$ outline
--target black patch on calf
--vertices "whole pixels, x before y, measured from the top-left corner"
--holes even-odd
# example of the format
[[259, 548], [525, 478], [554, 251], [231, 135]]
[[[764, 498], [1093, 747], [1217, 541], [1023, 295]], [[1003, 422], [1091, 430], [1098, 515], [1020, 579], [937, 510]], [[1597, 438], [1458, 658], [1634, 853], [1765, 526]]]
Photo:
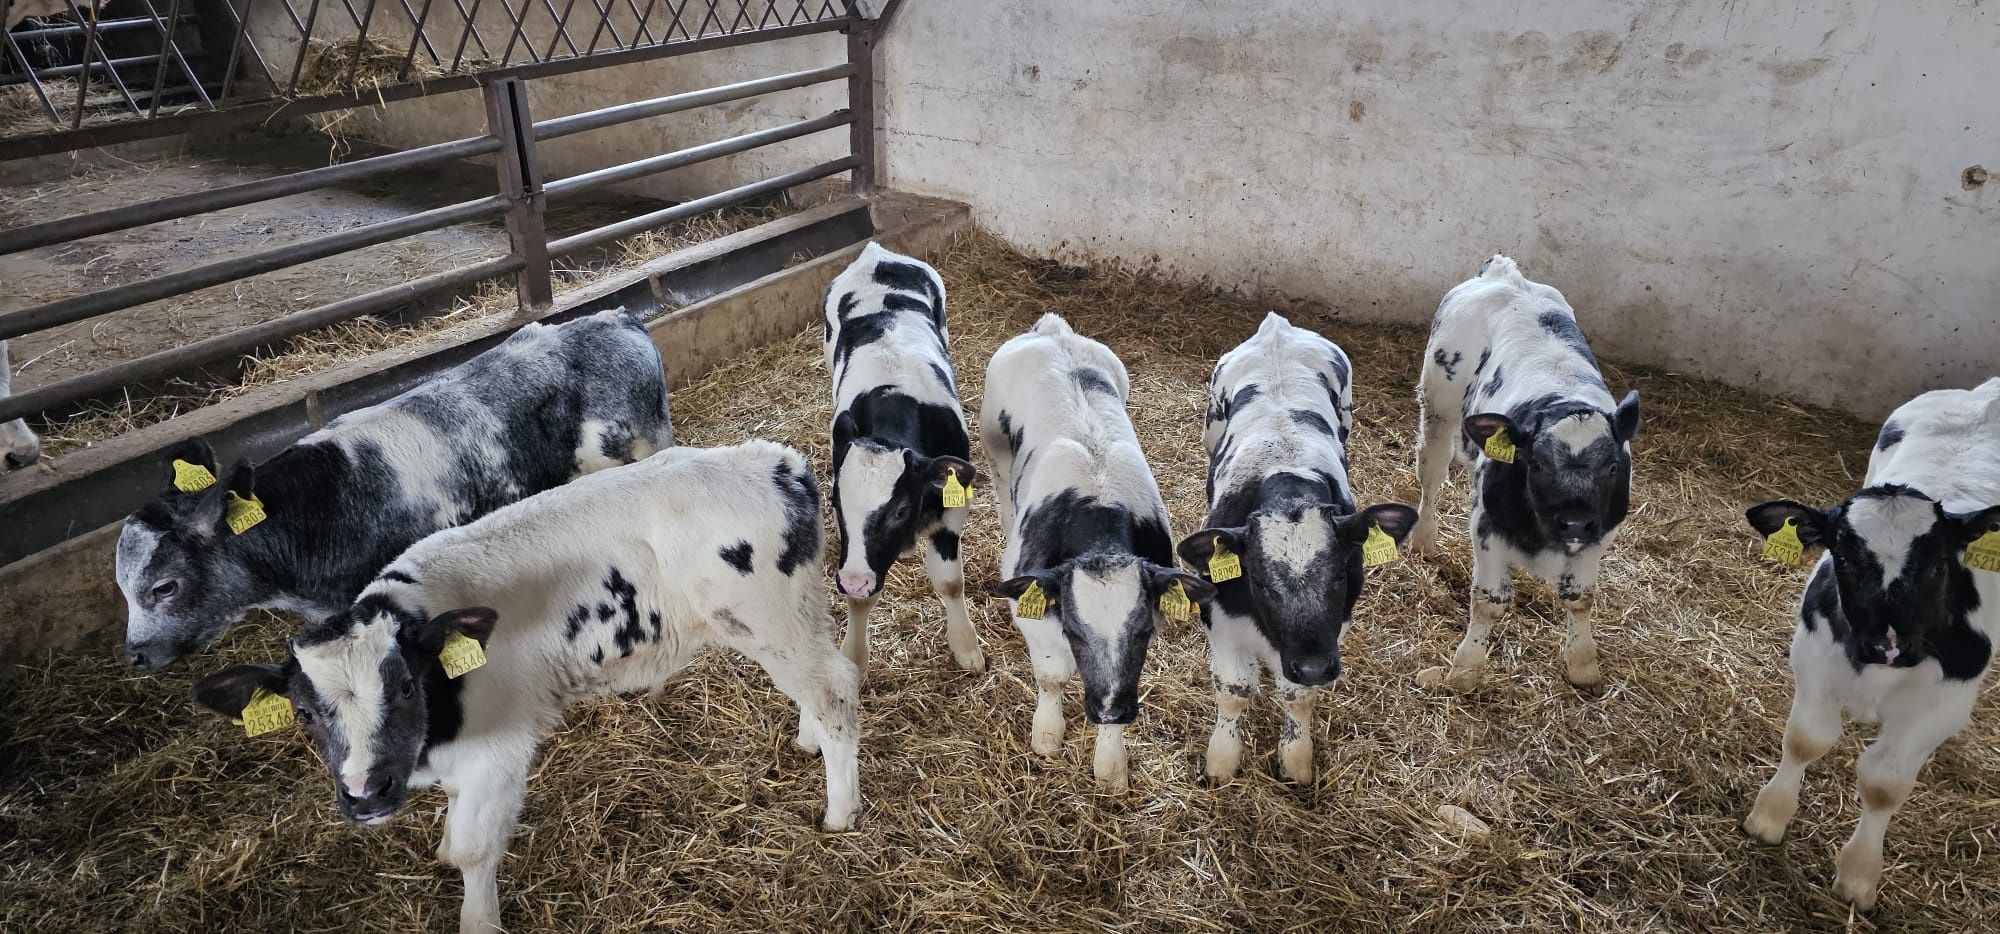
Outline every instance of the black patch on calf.
[[1226, 414], [1233, 414], [1239, 412], [1252, 401], [1261, 396], [1263, 392], [1260, 387], [1254, 384], [1241, 386], [1234, 395], [1228, 401]]
[[955, 397], [957, 393], [954, 379], [945, 366], [933, 361], [928, 364], [941, 387], [945, 389], [947, 393]]
[[[604, 586], [617, 602], [617, 612], [621, 619], [613, 633], [614, 639], [620, 650], [621, 657], [629, 657], [636, 646], [648, 641], [646, 630], [642, 626], [636, 599], [636, 586], [626, 579], [616, 567], [609, 570]], [[610, 614], [604, 614], [601, 607], [600, 618], [608, 618]]]
[[1289, 416], [1293, 423], [1310, 428], [1320, 433], [1330, 436], [1336, 436], [1335, 428], [1319, 413], [1311, 410], [1298, 409], [1290, 411]]
[[1490, 347], [1483, 348], [1474, 370], [1474, 376], [1483, 374], [1486, 367], [1490, 360], [1492, 351]]
[[752, 546], [746, 541], [739, 541], [736, 545], [720, 550], [719, 554], [722, 560], [742, 574], [747, 575], [751, 574], [753, 569], [752, 563], [753, 553]]
[[1893, 419], [1885, 422], [1881, 429], [1875, 446], [1877, 451], [1886, 451], [1893, 447], [1904, 439], [1905, 433], [1904, 429], [1893, 421]]
[[1099, 370], [1088, 367], [1080, 367], [1072, 371], [1072, 377], [1081, 388], [1087, 392], [1092, 391], [1100, 392], [1110, 395], [1116, 396], [1116, 389], [1106, 376]]
[[1432, 359], [1433, 363], [1444, 371], [1447, 381], [1455, 380], [1458, 366], [1463, 360], [1463, 352], [1452, 352], [1448, 357], [1445, 350], [1441, 348], [1434, 351]]
[[[1947, 680], [1977, 679], [1988, 667], [1992, 651], [1990, 640], [1971, 625], [1970, 617], [1982, 604], [1974, 573], [1957, 558], [1967, 542], [1959, 524], [1920, 492], [1899, 484], [1866, 488], [1830, 512], [1834, 527], [1827, 549], [1833, 560], [1820, 562], [1801, 605], [1802, 623], [1809, 627], [1808, 612], [1821, 612], [1857, 672], [1870, 663], [1908, 668], [1936, 658]], [[1854, 502], [1899, 498], [1927, 504], [1936, 517], [1930, 529], [1912, 540], [1903, 565], [1892, 583], [1883, 585], [1891, 570], [1883, 567], [1863, 535], [1851, 525], [1847, 516]], [[1900, 651], [1894, 662], [1887, 662], [1886, 651], [1892, 631]], [[1822, 579], [1831, 575], [1833, 587]]]
[[789, 576], [801, 565], [815, 556], [820, 540], [820, 531], [817, 488], [809, 468], [798, 474], [792, 473], [789, 463], [781, 461], [773, 469], [773, 483], [786, 512], [785, 545], [775, 563], [780, 572]]
[[[1609, 421], [1612, 415], [1587, 402], [1549, 394], [1515, 405], [1506, 415], [1521, 428], [1524, 436], [1513, 439], [1519, 451], [1513, 464], [1480, 459], [1475, 481], [1477, 499], [1486, 527], [1478, 533], [1496, 535], [1512, 547], [1530, 555], [1565, 549], [1558, 533], [1558, 517], [1582, 518], [1594, 524], [1597, 540], [1618, 526], [1629, 512], [1630, 484], [1630, 457], [1624, 446], [1616, 443], [1609, 431], [1573, 460], [1559, 442], [1541, 437], [1543, 432], [1565, 418], [1593, 412]], [[1608, 462], [1614, 466], [1607, 474], [1595, 467]]]
[[944, 299], [931, 272], [924, 267], [910, 261], [887, 260], [878, 262], [872, 277], [875, 282], [891, 289], [917, 293], [923, 296], [928, 306], [925, 310], [939, 328], [944, 327]]
[[940, 528], [931, 533], [930, 540], [932, 547], [939, 557], [947, 561], [955, 561], [959, 559], [960, 539], [959, 534], [947, 528]]
[[[889, 568], [915, 544], [918, 533], [937, 524], [944, 512], [941, 493], [930, 485], [931, 478], [911, 465], [921, 466], [940, 455], [970, 461], [970, 441], [960, 415], [949, 406], [922, 401], [883, 385], [856, 396], [844, 413], [852, 418], [856, 434], [850, 437], [835, 433], [833, 457], [834, 506], [838, 533], [837, 566], [846, 566], [849, 550], [861, 544], [849, 540], [849, 520], [839, 493], [842, 469], [852, 446], [858, 442], [889, 451], [904, 450], [904, 471], [895, 484], [889, 500], [876, 506], [860, 523], [867, 550], [866, 561], [879, 580], [886, 580]], [[1003, 411], [996, 420], [1011, 447], [1019, 445], [1020, 430]]]
[[576, 605], [565, 618], [564, 637], [566, 641], [574, 641], [580, 634], [585, 625], [590, 622], [591, 614], [590, 606], [585, 605]]
[[415, 585], [419, 582], [413, 577], [404, 572], [392, 569], [384, 571], [377, 576], [377, 580], [390, 581], [411, 585]]
[[1552, 305], [1539, 314], [1537, 321], [1542, 329], [1560, 340], [1582, 359], [1592, 371], [1597, 369], [1598, 365], [1588, 343], [1572, 315]]

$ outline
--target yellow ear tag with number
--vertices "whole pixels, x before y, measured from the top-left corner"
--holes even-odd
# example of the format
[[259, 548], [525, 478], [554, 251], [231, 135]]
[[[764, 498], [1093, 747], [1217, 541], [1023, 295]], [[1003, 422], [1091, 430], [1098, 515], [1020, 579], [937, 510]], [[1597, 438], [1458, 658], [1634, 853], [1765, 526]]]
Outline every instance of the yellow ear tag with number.
[[446, 676], [452, 679], [456, 679], [485, 665], [487, 660], [482, 646], [477, 640], [454, 630], [448, 634], [439, 658]]
[[942, 503], [945, 508], [963, 508], [969, 503], [969, 490], [959, 482], [957, 470], [950, 470], [948, 474], [948, 478], [942, 490]]
[[1796, 518], [1787, 517], [1782, 528], [1766, 538], [1762, 552], [1763, 556], [1795, 568], [1801, 563], [1804, 547], [1798, 534]]
[[241, 711], [242, 716], [237, 722], [242, 725], [247, 737], [254, 737], [275, 731], [290, 725], [295, 717], [291, 703], [286, 697], [276, 694], [263, 687], [259, 687], [254, 690], [250, 700]]
[[1488, 436], [1484, 445], [1483, 452], [1489, 458], [1500, 463], [1514, 463], [1516, 456], [1516, 447], [1512, 441], [1506, 428], [1502, 427], [1497, 429]]
[[1171, 620], [1183, 621], [1189, 618], [1192, 606], [1191, 600], [1187, 595], [1181, 580], [1176, 579], [1171, 586], [1162, 595], [1159, 601], [1159, 608], [1162, 614]]
[[1362, 548], [1365, 567], [1375, 567], [1395, 561], [1400, 555], [1394, 540], [1382, 530], [1378, 523], [1370, 527]]
[[1218, 537], [1214, 545], [1214, 551], [1208, 564], [1210, 581], [1217, 583], [1235, 579], [1243, 575], [1239, 557], [1231, 553]]
[[178, 492], [189, 493], [199, 492], [214, 485], [216, 477], [207, 467], [181, 459], [176, 459], [171, 463], [174, 473], [173, 486]]
[[1967, 548], [1966, 563], [1969, 568], [1992, 572], [2000, 572], [2000, 528], [1995, 528], [1975, 541]]
[[261, 501], [254, 493], [246, 500], [232, 490], [227, 495], [225, 522], [234, 534], [240, 535], [262, 522], [268, 517]]
[[1038, 581], [1034, 582], [1016, 599], [1015, 614], [1018, 618], [1030, 619], [1045, 619], [1047, 607], [1047, 598]]

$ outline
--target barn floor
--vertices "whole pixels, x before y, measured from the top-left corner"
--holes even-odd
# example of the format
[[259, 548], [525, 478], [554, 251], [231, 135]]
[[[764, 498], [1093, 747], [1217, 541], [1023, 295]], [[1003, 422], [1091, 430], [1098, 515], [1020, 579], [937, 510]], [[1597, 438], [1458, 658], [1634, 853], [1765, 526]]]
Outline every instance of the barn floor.
[[[1607, 566], [1598, 615], [1608, 691], [1588, 698], [1563, 683], [1548, 590], [1530, 585], [1502, 630], [1487, 686], [1464, 698], [1419, 689], [1414, 673], [1449, 656], [1466, 612], [1465, 481], [1454, 479], [1442, 558], [1397, 563], [1374, 574], [1345, 647], [1347, 685], [1320, 704], [1318, 780], [1300, 788], [1274, 780], [1275, 705], [1254, 706], [1245, 775], [1219, 790], [1196, 783], [1213, 710], [1199, 625], [1169, 625], [1154, 643], [1132, 746], [1134, 789], [1122, 797], [1095, 794], [1075, 699], [1065, 758], [1045, 762], [1026, 748], [1034, 695], [1020, 639], [995, 600], [974, 606], [992, 669], [971, 675], [950, 666], [939, 612], [918, 567], [903, 567], [880, 611], [864, 707], [863, 812], [858, 832], [827, 837], [814, 829], [825, 789], [819, 764], [788, 747], [792, 717], [763, 674], [731, 657], [707, 656], [657, 700], [614, 697], [577, 708], [547, 750], [502, 879], [502, 911], [512, 930], [1206, 930], [1394, 926], [1413, 929], [1971, 929], [2000, 916], [2000, 722], [1989, 694], [1978, 725], [1944, 747], [1890, 833], [1881, 907], [1860, 919], [1828, 894], [1834, 853], [1856, 820], [1853, 735], [1809, 774], [1799, 821], [1782, 849], [1753, 844], [1736, 826], [1774, 761], [1789, 697], [1789, 607], [1803, 574], [1758, 562], [1741, 506], [1772, 495], [1831, 502], [1857, 483], [1874, 429], [1846, 418], [1648, 369], [1610, 365], [1611, 385], [1639, 387], [1647, 405], [1634, 516]], [[390, 829], [351, 828], [335, 817], [325, 772], [297, 732], [252, 739], [184, 701], [193, 672], [135, 677], [109, 657], [64, 657], [20, 675], [0, 703], [0, 929], [447, 930], [461, 897], [456, 872], [434, 861], [443, 797], [430, 792]], [[968, 401], [980, 394], [985, 359], [1047, 309], [1111, 344], [1133, 372], [1132, 409], [1180, 533], [1196, 528], [1203, 511], [1199, 396], [1214, 357], [1253, 330], [1263, 308], [1199, 290], [1036, 263], [976, 234], [944, 257], [959, 372]], [[816, 331], [746, 356], [673, 394], [682, 441], [705, 446], [765, 435], [825, 457], [826, 385]], [[1357, 370], [1356, 484], [1365, 502], [1416, 497], [1410, 448], [1421, 333], [1299, 314], [1348, 349]], [[974, 591], [993, 579], [1000, 545], [990, 491], [979, 489], [966, 541]], [[200, 669], [269, 658], [286, 626], [270, 620], [238, 631]], [[1460, 804], [1493, 826], [1486, 841], [1464, 840], [1435, 817], [1441, 804]]]

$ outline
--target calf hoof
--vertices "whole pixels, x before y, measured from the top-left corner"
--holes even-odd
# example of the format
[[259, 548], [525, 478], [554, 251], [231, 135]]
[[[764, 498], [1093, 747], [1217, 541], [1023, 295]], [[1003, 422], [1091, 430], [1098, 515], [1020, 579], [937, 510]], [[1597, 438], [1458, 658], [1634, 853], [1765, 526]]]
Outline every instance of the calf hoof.
[[1844, 877], [1837, 877], [1835, 884], [1835, 894], [1844, 901], [1850, 903], [1858, 912], [1867, 912], [1872, 910], [1877, 900], [1877, 881], [1872, 880], [1864, 882], [1851, 880]]
[[1481, 680], [1481, 672], [1474, 670], [1454, 669], [1442, 666], [1422, 670], [1416, 675], [1419, 685], [1428, 689], [1442, 689], [1460, 693], [1468, 693], [1477, 689]]
[[1875, 907], [1883, 861], [1879, 852], [1868, 852], [1850, 845], [1843, 847], [1838, 859], [1834, 891], [1839, 898], [1851, 904], [1857, 911], [1866, 912]]
[[1314, 777], [1312, 754], [1309, 750], [1301, 755], [1286, 754], [1282, 757], [1280, 774], [1285, 781], [1296, 784], [1310, 784]]
[[823, 831], [830, 833], [839, 833], [851, 831], [854, 827], [855, 821], [855, 814], [851, 811], [840, 813], [829, 811], [823, 819], [821, 825]]
[[1205, 758], [1204, 769], [1205, 778], [1211, 787], [1225, 785], [1233, 780], [1240, 768], [1241, 748], [1240, 743], [1233, 749], [1226, 747], [1219, 748], [1212, 744]]
[[987, 667], [987, 660], [983, 651], [975, 648], [967, 654], [954, 653], [954, 661], [961, 669], [975, 673], [984, 672]]
[[1130, 789], [1128, 761], [1121, 757], [1110, 763], [1100, 762], [1095, 775], [1097, 788], [1101, 791], [1109, 793], [1124, 793]]
[[1421, 520], [1412, 530], [1406, 538], [1406, 549], [1413, 554], [1421, 556], [1428, 556], [1434, 553], [1436, 548], [1437, 532], [1437, 527]]
[[1031, 736], [1031, 747], [1036, 753], [1046, 757], [1055, 757], [1061, 754], [1062, 748], [1062, 731], [1050, 731], [1036, 730]]
[[1742, 823], [1744, 831], [1753, 838], [1765, 843], [1774, 845], [1781, 842], [1797, 806], [1797, 794], [1767, 787], [1760, 791], [1752, 810]]

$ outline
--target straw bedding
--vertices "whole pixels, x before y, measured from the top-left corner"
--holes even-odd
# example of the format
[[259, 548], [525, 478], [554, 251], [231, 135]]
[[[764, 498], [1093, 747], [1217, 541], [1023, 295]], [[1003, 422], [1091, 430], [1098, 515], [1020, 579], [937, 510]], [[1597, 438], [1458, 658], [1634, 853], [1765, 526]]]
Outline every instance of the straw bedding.
[[[1075, 699], [1065, 756], [1043, 761], [1026, 748], [1034, 692], [1019, 638], [998, 601], [974, 602], [992, 670], [957, 672], [943, 646], [941, 612], [916, 566], [900, 567], [880, 609], [864, 706], [863, 812], [857, 832], [829, 837], [813, 829], [825, 792], [819, 763], [787, 747], [792, 715], [762, 673], [734, 657], [706, 656], [658, 699], [608, 698], [575, 708], [540, 763], [502, 881], [503, 915], [512, 930], [938, 930], [1287, 930], [1384, 924], [1419, 929], [1972, 929], [2000, 915], [2000, 718], [1987, 702], [1977, 725], [1944, 747], [1891, 830], [1881, 908], [1859, 919], [1828, 895], [1834, 852], [1855, 821], [1852, 736], [1812, 771], [1789, 843], [1766, 849], [1735, 829], [1774, 759], [1791, 688], [1783, 657], [1801, 573], [1759, 564], [1739, 509], [1769, 495], [1830, 502], [1857, 484], [1873, 431], [1853, 420], [1654, 370], [1611, 364], [1610, 384], [1640, 388], [1646, 405], [1633, 518], [1607, 564], [1598, 612], [1608, 691], [1590, 699], [1563, 683], [1549, 590], [1531, 584], [1502, 630], [1486, 687], [1465, 698], [1420, 690], [1414, 673], [1449, 656], [1466, 611], [1465, 479], [1452, 481], [1442, 558], [1397, 563], [1374, 574], [1344, 647], [1348, 682], [1319, 705], [1317, 781], [1297, 788], [1274, 779], [1275, 704], [1252, 707], [1245, 775], [1219, 790], [1196, 782], [1213, 708], [1198, 624], [1168, 625], [1153, 645], [1132, 737], [1133, 791], [1118, 798], [1095, 793]], [[440, 930], [452, 926], [461, 890], [455, 871], [433, 860], [443, 796], [425, 793], [391, 829], [350, 828], [335, 816], [325, 773], [297, 732], [250, 739], [184, 700], [192, 672], [136, 677], [108, 657], [64, 657], [23, 674], [9, 690], [0, 777], [0, 929]], [[1202, 520], [1201, 391], [1214, 357], [1254, 329], [1263, 307], [1191, 287], [1038, 263], [976, 234], [943, 256], [962, 391], [976, 401], [986, 358], [1048, 309], [1112, 345], [1133, 372], [1132, 412], [1181, 534]], [[825, 466], [827, 395], [816, 330], [745, 356], [672, 394], [681, 440], [701, 446], [761, 435], [801, 447]], [[1349, 351], [1357, 373], [1356, 485], [1363, 501], [1414, 501], [1412, 388], [1424, 334], [1299, 312]], [[980, 487], [966, 541], [973, 590], [993, 581], [1000, 544], [990, 488]], [[269, 657], [288, 625], [271, 619], [241, 629], [197, 668]], [[1474, 839], [1437, 817], [1441, 805], [1461, 806], [1493, 829]]]

